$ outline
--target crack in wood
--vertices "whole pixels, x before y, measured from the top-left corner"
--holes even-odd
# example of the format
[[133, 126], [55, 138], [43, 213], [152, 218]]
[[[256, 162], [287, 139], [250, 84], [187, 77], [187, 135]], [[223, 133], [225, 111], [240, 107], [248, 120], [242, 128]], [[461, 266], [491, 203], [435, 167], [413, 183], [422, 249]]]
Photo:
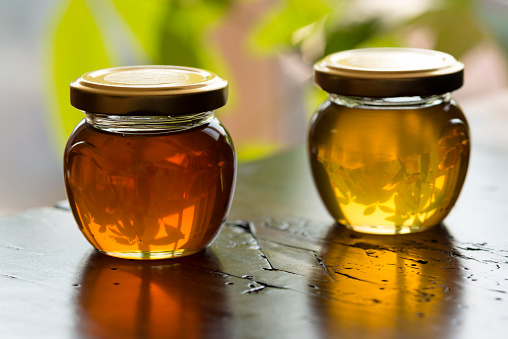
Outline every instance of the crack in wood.
[[[213, 270], [187, 263], [179, 261], [178, 261], [180, 264], [192, 267], [201, 270], [205, 271], [212, 274], [216, 274], [221, 276], [224, 277], [232, 277], [236, 278], [253, 282], [265, 286], [262, 288], [267, 287], [281, 289], [289, 289], [286, 287], [282, 286], [278, 286], [261, 281], [256, 279], [251, 275], [244, 275], [242, 276], [233, 274], [229, 272]], [[298, 292], [300, 291], [295, 291]], [[251, 292], [246, 292], [249, 293]]]
[[330, 272], [329, 273], [328, 267], [331, 267], [326, 265], [325, 266], [323, 259], [322, 259], [314, 252], [315, 257], [317, 260], [319, 264], [323, 269], [328, 276], [335, 282], [336, 282], [335, 278], [334, 278]]
[[338, 271], [333, 268], [334, 272], [335, 273], [339, 275], [343, 276], [347, 278], [359, 281], [373, 284], [377, 284], [374, 282], [358, 278], [348, 274], [344, 273]]
[[226, 224], [233, 226], [239, 227], [243, 229], [248, 233], [251, 235], [258, 245], [262, 256], [266, 261], [270, 267], [270, 269], [275, 269], [273, 265], [271, 263], [268, 257], [263, 250], [261, 245], [253, 229], [255, 227], [254, 226], [253, 222], [244, 220], [238, 220], [234, 222], [229, 222]]
[[305, 275], [300, 274], [286, 270], [274, 268], [261, 268], [266, 271], [281, 272], [289, 274], [296, 275], [301, 277], [305, 277]]

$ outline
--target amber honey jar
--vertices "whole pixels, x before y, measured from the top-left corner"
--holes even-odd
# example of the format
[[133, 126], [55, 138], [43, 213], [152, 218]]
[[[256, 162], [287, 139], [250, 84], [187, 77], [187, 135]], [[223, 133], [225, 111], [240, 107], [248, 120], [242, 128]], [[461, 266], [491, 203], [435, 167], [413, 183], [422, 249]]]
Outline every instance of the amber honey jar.
[[332, 54], [315, 64], [315, 83], [329, 94], [328, 99], [323, 102], [312, 117], [308, 140], [308, 149], [313, 176], [320, 195], [329, 213], [340, 223], [356, 231], [377, 234], [396, 234], [420, 232], [438, 224], [446, 217], [457, 200], [466, 176], [470, 152], [469, 128], [465, 116], [450, 93], [463, 85], [463, 65], [450, 55], [432, 50], [400, 48], [373, 48], [345, 51]]
[[194, 68], [167, 66], [134, 66], [106, 69], [86, 73], [71, 84], [71, 105], [85, 112], [85, 117], [70, 135], [64, 154], [64, 172], [66, 191], [75, 220], [86, 239], [100, 252], [117, 257], [135, 259], [159, 259], [190, 255], [207, 247], [217, 235], [228, 214], [234, 190], [236, 174], [236, 157], [232, 140], [226, 129], [214, 115], [215, 110], [225, 105], [227, 100], [228, 82], [211, 72]]

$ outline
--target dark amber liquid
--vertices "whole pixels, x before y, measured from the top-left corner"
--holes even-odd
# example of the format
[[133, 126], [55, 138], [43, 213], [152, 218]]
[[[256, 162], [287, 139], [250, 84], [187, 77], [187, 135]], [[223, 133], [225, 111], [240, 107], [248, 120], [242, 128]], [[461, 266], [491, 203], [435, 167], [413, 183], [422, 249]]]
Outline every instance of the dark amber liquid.
[[124, 134], [101, 131], [84, 122], [80, 123], [71, 136], [66, 147], [64, 159], [64, 171], [67, 194], [73, 212], [80, 229], [91, 244], [102, 252], [119, 257], [142, 259], [167, 258], [195, 253], [210, 244], [219, 232], [229, 210], [235, 183], [236, 159], [230, 137], [217, 119], [213, 119], [209, 124], [186, 131], [158, 134]]
[[466, 175], [469, 157], [468, 125], [463, 114], [453, 101], [416, 109], [371, 109], [347, 107], [328, 101], [314, 117], [309, 136], [309, 148], [311, 164], [316, 185], [328, 210], [337, 221], [356, 230], [371, 233], [409, 233], [423, 230], [440, 222], [450, 211], [457, 199]]

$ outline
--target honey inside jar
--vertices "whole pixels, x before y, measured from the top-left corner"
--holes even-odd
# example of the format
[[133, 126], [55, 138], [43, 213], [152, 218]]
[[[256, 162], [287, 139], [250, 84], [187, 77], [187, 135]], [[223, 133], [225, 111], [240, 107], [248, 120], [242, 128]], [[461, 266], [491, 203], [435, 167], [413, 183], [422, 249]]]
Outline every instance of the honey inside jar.
[[470, 152], [469, 129], [466, 119], [459, 106], [451, 97], [451, 92], [461, 87], [463, 83], [463, 65], [448, 54], [431, 50], [402, 48], [369, 48], [333, 53], [314, 65], [315, 83], [329, 94], [329, 98], [318, 108], [311, 121], [308, 142], [309, 157], [315, 184], [328, 211], [336, 221], [358, 232], [378, 234], [398, 234], [420, 232], [438, 224], [447, 216], [457, 200], [466, 176]]
[[236, 155], [231, 137], [213, 112], [227, 102], [227, 82], [211, 72], [194, 68], [171, 66], [129, 66], [89, 72], [71, 84], [71, 104], [85, 112], [85, 119], [79, 123], [69, 138], [64, 154], [64, 177], [68, 199], [78, 227], [88, 241], [99, 251], [110, 256], [133, 259], [161, 259], [190, 255], [207, 247], [215, 239], [227, 217], [232, 200], [236, 177]]
[[98, 250], [112, 255], [153, 258], [159, 256], [178, 256], [195, 252], [209, 244], [216, 236], [225, 218], [231, 198], [235, 166], [235, 160], [230, 139], [222, 125], [216, 120], [203, 127], [181, 133], [165, 133], [153, 135], [133, 134], [119, 134], [99, 131], [83, 121], [76, 129], [66, 148], [67, 161], [64, 168], [70, 204], [78, 218], [79, 227], [85, 236]]
[[[373, 112], [365, 108], [343, 106], [338, 98], [323, 105], [315, 117], [309, 136], [310, 159], [315, 181], [326, 207], [335, 219], [345, 225], [352, 225], [353, 229], [371, 233], [408, 233], [425, 229], [438, 223], [449, 213], [457, 198], [466, 175], [469, 156], [468, 126], [463, 114], [449, 98], [435, 97], [431, 106], [418, 109], [377, 109]], [[352, 130], [351, 125], [360, 127]]]

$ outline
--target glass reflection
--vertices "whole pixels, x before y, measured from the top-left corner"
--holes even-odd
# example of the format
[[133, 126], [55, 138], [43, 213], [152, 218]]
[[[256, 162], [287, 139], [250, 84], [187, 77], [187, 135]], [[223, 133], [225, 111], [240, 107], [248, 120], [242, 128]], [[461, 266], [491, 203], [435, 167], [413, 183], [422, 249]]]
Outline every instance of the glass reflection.
[[[229, 337], [229, 332], [223, 315], [229, 308], [224, 277], [174, 260], [144, 261], [119, 259], [103, 255], [94, 251], [87, 259], [81, 273], [79, 289], [76, 299], [76, 329], [80, 337], [97, 338], [191, 338]], [[216, 267], [218, 260], [210, 249], [195, 255], [203, 263], [212, 262]], [[205, 278], [208, 284], [202, 283]]]
[[369, 337], [383, 338], [436, 336], [445, 337], [451, 326], [460, 306], [461, 292], [460, 284], [461, 276], [460, 260], [454, 254], [452, 239], [442, 224], [426, 232], [408, 235], [390, 236], [359, 234], [338, 225], [327, 234], [327, 244], [320, 254], [321, 264], [329, 273], [329, 281], [316, 285], [322, 297], [313, 299], [317, 305], [312, 305], [319, 311], [325, 336], [337, 337], [353, 334], [358, 337]]

